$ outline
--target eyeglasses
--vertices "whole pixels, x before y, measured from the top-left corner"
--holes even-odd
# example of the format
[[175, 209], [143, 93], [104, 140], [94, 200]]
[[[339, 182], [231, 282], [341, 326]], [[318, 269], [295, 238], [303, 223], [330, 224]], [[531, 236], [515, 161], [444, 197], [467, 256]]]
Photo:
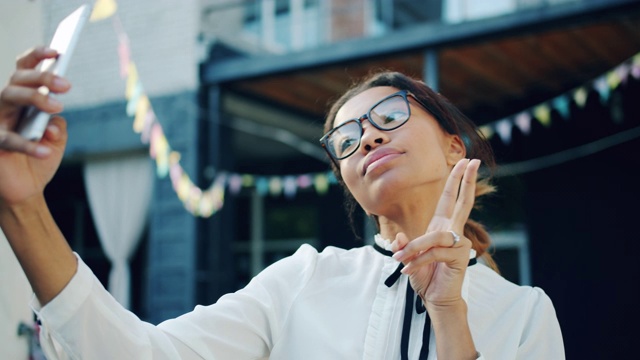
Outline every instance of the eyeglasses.
[[420, 103], [418, 99], [412, 94], [406, 90], [402, 90], [392, 94], [373, 105], [367, 113], [358, 118], [345, 121], [325, 134], [320, 140], [322, 146], [328, 153], [334, 161], [344, 159], [356, 152], [360, 145], [363, 132], [362, 122], [366, 120], [377, 129], [384, 131], [390, 131], [398, 128], [407, 122], [411, 115], [410, 105], [407, 97], [411, 96]]

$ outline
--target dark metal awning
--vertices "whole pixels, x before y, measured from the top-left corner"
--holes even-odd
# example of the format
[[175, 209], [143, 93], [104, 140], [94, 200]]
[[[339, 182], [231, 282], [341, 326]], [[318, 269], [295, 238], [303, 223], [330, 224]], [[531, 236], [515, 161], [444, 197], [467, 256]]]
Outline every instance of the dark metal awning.
[[594, 79], [640, 51], [640, 1], [610, 0], [576, 2], [455, 25], [426, 25], [392, 33], [381, 37], [348, 41], [303, 52], [279, 56], [242, 58], [210, 63], [204, 67], [203, 80], [204, 84], [222, 84], [225, 88], [241, 94], [321, 119], [326, 111], [328, 102], [342, 93], [354, 80], [378, 69], [397, 70], [416, 77], [424, 77], [426, 51], [433, 51], [437, 54], [439, 91], [480, 125], [516, 113]]

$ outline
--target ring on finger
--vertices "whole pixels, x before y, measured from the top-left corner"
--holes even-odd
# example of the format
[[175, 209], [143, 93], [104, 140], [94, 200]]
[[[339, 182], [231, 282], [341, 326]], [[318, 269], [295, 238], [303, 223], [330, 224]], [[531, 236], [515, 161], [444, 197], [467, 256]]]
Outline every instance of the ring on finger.
[[460, 237], [457, 233], [452, 230], [447, 231], [452, 234], [453, 238], [453, 244], [450, 246], [451, 248], [455, 246], [460, 241]]

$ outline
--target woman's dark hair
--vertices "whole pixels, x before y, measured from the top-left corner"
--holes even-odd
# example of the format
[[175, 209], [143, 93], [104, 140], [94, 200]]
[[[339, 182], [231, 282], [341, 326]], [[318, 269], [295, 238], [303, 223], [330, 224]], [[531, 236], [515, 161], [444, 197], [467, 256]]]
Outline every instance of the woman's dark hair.
[[[472, 159], [479, 159], [483, 162], [476, 187], [476, 198], [495, 191], [489, 180], [495, 164], [493, 152], [488, 142], [476, 125], [442, 95], [434, 91], [422, 81], [397, 72], [386, 71], [373, 74], [353, 86], [332, 104], [327, 115], [324, 127], [325, 133], [332, 129], [338, 110], [349, 100], [360, 93], [371, 88], [385, 86], [393, 87], [399, 90], [407, 90], [412, 93], [447, 133], [458, 135], [463, 140], [466, 150], [466, 157]], [[464, 235], [471, 240], [478, 257], [482, 257], [488, 265], [497, 271], [497, 267], [487, 250], [491, 243], [489, 234], [481, 224], [470, 219], [465, 223]], [[357, 203], [344, 182], [336, 165], [332, 162], [332, 169], [345, 192], [345, 206], [353, 228], [353, 218]], [[374, 219], [379, 229], [378, 219], [374, 214]]]

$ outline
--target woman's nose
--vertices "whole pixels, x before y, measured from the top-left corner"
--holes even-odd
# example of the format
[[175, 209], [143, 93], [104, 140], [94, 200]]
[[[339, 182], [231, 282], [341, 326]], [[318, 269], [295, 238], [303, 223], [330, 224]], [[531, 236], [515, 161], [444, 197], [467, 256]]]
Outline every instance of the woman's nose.
[[378, 129], [367, 121], [362, 121], [362, 128], [361, 149], [366, 153], [372, 150], [378, 146], [384, 143], [388, 140], [387, 132]]

